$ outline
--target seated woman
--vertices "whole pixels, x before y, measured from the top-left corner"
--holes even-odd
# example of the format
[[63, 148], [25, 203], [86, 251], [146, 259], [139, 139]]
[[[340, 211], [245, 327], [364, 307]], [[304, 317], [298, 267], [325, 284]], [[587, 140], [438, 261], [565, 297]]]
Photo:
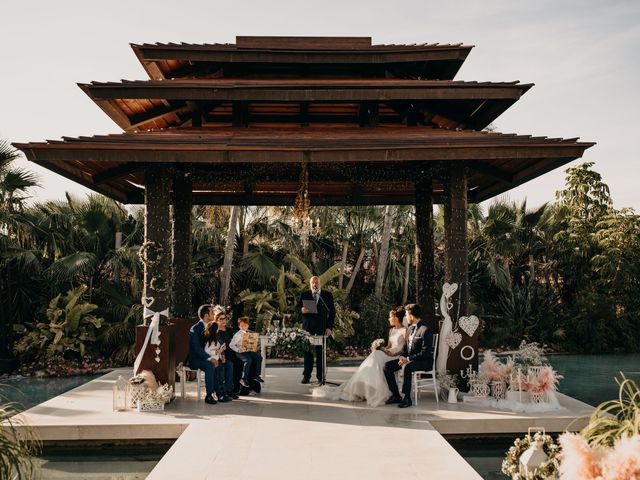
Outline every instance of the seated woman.
[[225, 389], [223, 357], [223, 353], [226, 345], [220, 342], [218, 338], [218, 325], [214, 321], [205, 326], [203, 333], [203, 347], [205, 351], [209, 356], [215, 368], [214, 381], [214, 389], [219, 402], [227, 402], [232, 399]]
[[[240, 381], [242, 386], [248, 388], [250, 387], [249, 382], [253, 379], [262, 383], [264, 381], [257, 372], [261, 372], [262, 357], [258, 352], [252, 351], [246, 351], [243, 346], [243, 339], [249, 328], [249, 317], [240, 317], [238, 320], [238, 330], [231, 340], [229, 345], [230, 349], [234, 351], [236, 355], [243, 363], [242, 377]], [[255, 376], [251, 379], [249, 375], [252, 370], [252, 364], [254, 367]]]
[[387, 345], [377, 350], [377, 345], [372, 345], [372, 352], [362, 363], [349, 380], [338, 387], [320, 387], [313, 390], [313, 396], [348, 401], [366, 401], [369, 406], [375, 407], [383, 404], [391, 394], [384, 375], [384, 364], [390, 361], [399, 359], [405, 348], [407, 336], [407, 329], [404, 325], [402, 319], [404, 310], [401, 306], [389, 312], [388, 318], [390, 327]]

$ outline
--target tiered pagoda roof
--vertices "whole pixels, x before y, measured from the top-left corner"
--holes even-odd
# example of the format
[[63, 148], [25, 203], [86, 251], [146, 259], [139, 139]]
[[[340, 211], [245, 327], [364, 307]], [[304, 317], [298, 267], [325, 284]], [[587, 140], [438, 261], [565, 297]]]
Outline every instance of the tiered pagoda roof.
[[[313, 205], [370, 204], [409, 204], [415, 201], [414, 179], [420, 170], [459, 160], [468, 167], [469, 200], [482, 201], [580, 157], [591, 142], [512, 135], [482, 131], [531, 88], [532, 84], [453, 81], [472, 47], [461, 45], [372, 45], [370, 37], [340, 38], [289, 37], [237, 37], [236, 44], [148, 44], [131, 46], [151, 79], [147, 80], [81, 84], [81, 89], [125, 131], [117, 135], [71, 138], [43, 143], [16, 144], [31, 160], [124, 203], [142, 203], [144, 196], [144, 171], [158, 164], [170, 165], [193, 175], [195, 203], [292, 205], [303, 160], [309, 163], [309, 193]], [[434, 187], [436, 202], [443, 187], [435, 174]]]

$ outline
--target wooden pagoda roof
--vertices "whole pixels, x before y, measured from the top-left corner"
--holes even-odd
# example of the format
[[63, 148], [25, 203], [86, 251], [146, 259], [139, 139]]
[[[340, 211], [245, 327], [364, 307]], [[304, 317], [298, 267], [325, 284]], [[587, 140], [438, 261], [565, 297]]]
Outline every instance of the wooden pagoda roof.
[[250, 75], [265, 76], [272, 75], [283, 76], [304, 74], [308, 75], [395, 76], [429, 79], [453, 79], [473, 47], [469, 45], [453, 44], [373, 45], [370, 37], [260, 37], [238, 36], [235, 44], [131, 44], [132, 48], [151, 79], [188, 78], [207, 76], [241, 76]]
[[320, 123], [359, 124], [361, 103], [366, 102], [378, 109], [378, 121], [382, 123], [402, 123], [402, 117], [411, 106], [423, 122], [446, 128], [465, 128], [482, 129], [491, 123], [531, 88], [533, 84], [480, 82], [412, 80], [408, 79], [235, 79], [222, 78], [216, 79], [164, 80], [101, 82], [79, 85], [124, 131], [154, 130], [191, 124], [195, 113], [202, 115], [205, 122], [221, 126], [230, 126], [233, 122], [234, 108], [240, 107], [246, 111], [244, 123], [248, 125], [278, 123], [300, 124]]
[[328, 128], [309, 127], [288, 129], [246, 128], [197, 129], [73, 138], [43, 143], [15, 144], [30, 160], [124, 203], [142, 203], [144, 195], [144, 170], [161, 165], [170, 166], [191, 173], [194, 183], [194, 203], [206, 204], [292, 205], [298, 187], [301, 164], [304, 159], [309, 163], [309, 192], [312, 205], [385, 204], [411, 204], [415, 202], [414, 178], [425, 168], [435, 169], [434, 189], [437, 202], [443, 189], [436, 172], [445, 162], [460, 161], [469, 167], [469, 199], [476, 203], [510, 189], [577, 158], [593, 143], [568, 140], [473, 131], [456, 131], [419, 127]]
[[441, 179], [446, 162], [463, 162], [468, 168], [468, 200], [478, 203], [580, 157], [593, 144], [571, 140], [480, 132], [533, 86], [516, 82], [467, 82], [452, 80], [472, 47], [463, 45], [373, 45], [370, 37], [237, 37], [235, 44], [155, 44], [131, 45], [151, 79], [79, 85], [125, 132], [120, 134], [17, 144], [30, 160], [123, 203], [143, 203], [145, 171], [163, 165], [192, 176], [195, 204], [293, 205], [303, 161], [309, 164], [309, 194], [313, 205], [386, 204], [412, 204], [415, 200], [415, 178], [427, 168], [434, 174], [434, 201], [439, 202], [443, 191]]

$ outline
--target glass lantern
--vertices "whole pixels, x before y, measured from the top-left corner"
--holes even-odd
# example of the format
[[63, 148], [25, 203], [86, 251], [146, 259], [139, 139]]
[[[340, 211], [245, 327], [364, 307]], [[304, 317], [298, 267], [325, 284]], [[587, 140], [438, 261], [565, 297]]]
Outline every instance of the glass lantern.
[[113, 387], [113, 411], [123, 411], [127, 409], [128, 401], [128, 382], [121, 376], [119, 376]]
[[[528, 436], [533, 439], [528, 449], [524, 452], [522, 454], [519, 459], [519, 470], [520, 474], [527, 478], [528, 478], [536, 473], [537, 468], [547, 461], [548, 457], [544, 451], [543, 444], [543, 440], [540, 438], [531, 436], [531, 431], [535, 429], [529, 428]], [[545, 433], [544, 429], [539, 429], [537, 430], [543, 434]]]

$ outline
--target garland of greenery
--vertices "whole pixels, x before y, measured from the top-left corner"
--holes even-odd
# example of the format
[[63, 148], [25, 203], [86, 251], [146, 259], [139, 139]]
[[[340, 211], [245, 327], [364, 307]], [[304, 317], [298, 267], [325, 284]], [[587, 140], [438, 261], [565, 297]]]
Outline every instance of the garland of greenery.
[[[509, 449], [505, 458], [502, 464], [502, 473], [509, 476], [514, 480], [545, 480], [549, 478], [554, 478], [558, 471], [560, 447], [551, 436], [537, 431], [533, 436], [528, 433], [525, 437], [516, 439], [513, 446]], [[520, 473], [519, 464], [520, 457], [530, 446], [538, 440], [542, 440], [543, 449], [548, 459], [538, 467], [533, 474], [525, 475]]]
[[164, 251], [163, 247], [159, 246], [153, 241], [147, 241], [143, 243], [138, 252], [138, 255], [142, 263], [149, 267], [153, 267], [158, 265], [162, 260]]
[[[151, 268], [159, 265], [163, 258], [164, 249], [155, 242], [153, 241], [147, 241], [142, 244], [138, 252], [138, 255], [141, 261], [146, 267]], [[162, 274], [157, 274], [150, 279], [149, 286], [152, 289], [157, 292], [161, 292], [166, 291], [169, 285], [167, 280]]]

